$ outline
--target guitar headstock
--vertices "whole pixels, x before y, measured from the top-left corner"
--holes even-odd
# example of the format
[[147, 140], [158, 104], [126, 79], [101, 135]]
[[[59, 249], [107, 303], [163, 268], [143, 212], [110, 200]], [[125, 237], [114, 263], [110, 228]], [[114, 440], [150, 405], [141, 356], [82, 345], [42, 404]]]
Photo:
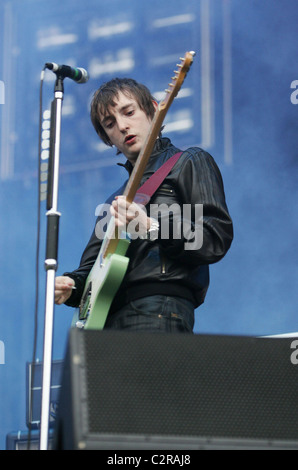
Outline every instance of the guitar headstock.
[[164, 100], [159, 104], [159, 108], [162, 109], [168, 108], [173, 100], [177, 95], [191, 66], [195, 55], [195, 51], [189, 51], [191, 52], [186, 52], [184, 58], [180, 58], [181, 62], [177, 64], [178, 70], [174, 70], [174, 75], [171, 80], [172, 80], [168, 85], [170, 87], [165, 90], [166, 96]]

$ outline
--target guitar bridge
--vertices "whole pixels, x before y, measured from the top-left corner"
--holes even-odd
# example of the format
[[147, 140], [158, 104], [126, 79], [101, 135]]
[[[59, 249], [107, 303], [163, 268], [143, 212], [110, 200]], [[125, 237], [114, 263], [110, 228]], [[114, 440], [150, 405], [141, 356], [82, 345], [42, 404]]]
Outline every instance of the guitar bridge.
[[81, 299], [80, 305], [79, 308], [79, 319], [82, 320], [86, 320], [86, 317], [87, 319], [91, 307], [90, 302], [91, 293], [92, 287], [92, 282], [89, 282], [89, 283], [86, 290]]

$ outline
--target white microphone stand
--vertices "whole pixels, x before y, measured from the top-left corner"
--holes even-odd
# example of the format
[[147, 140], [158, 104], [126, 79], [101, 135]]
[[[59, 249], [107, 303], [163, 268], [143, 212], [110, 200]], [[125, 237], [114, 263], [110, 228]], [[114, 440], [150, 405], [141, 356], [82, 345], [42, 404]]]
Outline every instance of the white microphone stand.
[[57, 209], [58, 205], [58, 192], [61, 126], [62, 105], [64, 90], [62, 76], [57, 75], [54, 92], [54, 99], [51, 106], [51, 120], [50, 151], [48, 181], [47, 212], [47, 228], [46, 251], [45, 267], [46, 273], [46, 288], [45, 311], [44, 338], [43, 361], [42, 389], [41, 410], [40, 435], [40, 450], [48, 450], [50, 409], [51, 376], [54, 316], [54, 304], [55, 274], [57, 269], [58, 237], [60, 214]]

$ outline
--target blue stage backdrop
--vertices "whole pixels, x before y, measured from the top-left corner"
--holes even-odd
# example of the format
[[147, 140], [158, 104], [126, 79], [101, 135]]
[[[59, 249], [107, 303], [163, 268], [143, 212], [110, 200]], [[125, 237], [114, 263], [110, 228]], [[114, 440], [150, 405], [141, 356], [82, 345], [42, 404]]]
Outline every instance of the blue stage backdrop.
[[[297, 28], [298, 18], [297, 0], [152, 0], [148, 3], [137, 0], [50, 0], [1, 0], [0, 11], [0, 194], [1, 229], [0, 238], [1, 281], [0, 358], [0, 448], [5, 449], [5, 435], [16, 430], [26, 430], [26, 363], [31, 361], [34, 335], [35, 276], [37, 230], [37, 202], [39, 89], [41, 71], [46, 61], [86, 68], [91, 77], [83, 86], [66, 79], [63, 108], [58, 209], [61, 213], [59, 240], [58, 274], [76, 268], [95, 221], [95, 208], [122, 182], [126, 171], [115, 164], [124, 158], [115, 154], [115, 150], [106, 148], [97, 138], [89, 119], [89, 104], [93, 93], [101, 83], [115, 76], [130, 76], [145, 83], [160, 101], [178, 60], [188, 50], [196, 51], [195, 61], [179, 95], [167, 115], [165, 133], [180, 147], [201, 146], [213, 155], [223, 174], [227, 199], [235, 228], [235, 238], [229, 254], [218, 264], [211, 267], [211, 285], [204, 305], [196, 311], [195, 333], [246, 335], [269, 335], [298, 331], [297, 308], [297, 233], [298, 229], [297, 206], [298, 197], [297, 162], [298, 108], [297, 104], [298, 68]], [[42, 361], [45, 278], [43, 263], [45, 256], [46, 203], [44, 199], [47, 174], [49, 110], [54, 90], [54, 74], [46, 70], [43, 91], [43, 108], [41, 214], [41, 234], [37, 358]], [[55, 308], [53, 359], [63, 359], [73, 311], [65, 306]]]

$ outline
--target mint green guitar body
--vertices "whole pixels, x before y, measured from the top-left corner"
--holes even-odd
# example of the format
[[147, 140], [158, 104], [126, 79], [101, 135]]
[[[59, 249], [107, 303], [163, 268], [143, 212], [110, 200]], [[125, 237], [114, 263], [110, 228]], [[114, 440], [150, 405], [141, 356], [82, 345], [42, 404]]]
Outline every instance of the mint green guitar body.
[[75, 326], [86, 329], [94, 329], [99, 330], [103, 329], [108, 315], [111, 304], [123, 280], [128, 266], [129, 260], [125, 255], [129, 244], [129, 239], [122, 239], [118, 241], [117, 248], [113, 254], [109, 254], [104, 258], [101, 250], [87, 279], [80, 306], [74, 316], [72, 324]]

